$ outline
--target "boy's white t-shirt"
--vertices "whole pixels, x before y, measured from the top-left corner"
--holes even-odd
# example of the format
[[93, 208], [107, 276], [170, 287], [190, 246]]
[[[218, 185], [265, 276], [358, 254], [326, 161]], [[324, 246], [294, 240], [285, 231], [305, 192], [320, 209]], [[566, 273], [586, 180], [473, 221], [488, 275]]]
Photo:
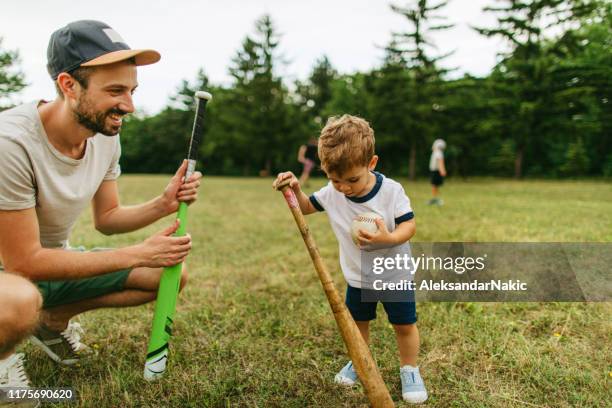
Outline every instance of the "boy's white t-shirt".
[[[324, 187], [310, 196], [310, 201], [318, 211], [326, 211], [333, 230], [338, 240], [340, 263], [345, 279], [350, 286], [357, 288], [362, 288], [362, 271], [361, 267], [362, 251], [351, 239], [351, 223], [360, 214], [367, 212], [374, 212], [383, 217], [387, 228], [390, 232], [395, 231], [396, 225], [414, 218], [414, 214], [409, 199], [400, 183], [386, 177], [380, 173], [374, 172], [376, 179], [375, 187], [363, 197], [348, 197], [334, 188], [331, 181]], [[410, 253], [410, 246], [407, 242], [394, 248], [396, 251]]]

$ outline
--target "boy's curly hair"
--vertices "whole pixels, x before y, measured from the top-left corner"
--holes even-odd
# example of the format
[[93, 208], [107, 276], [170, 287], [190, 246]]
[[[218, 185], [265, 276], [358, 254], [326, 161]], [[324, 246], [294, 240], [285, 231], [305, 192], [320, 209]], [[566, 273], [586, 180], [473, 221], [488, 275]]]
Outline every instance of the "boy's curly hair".
[[333, 173], [341, 175], [355, 166], [367, 166], [374, 155], [374, 145], [375, 143], [374, 132], [367, 121], [361, 118], [354, 116], [345, 114], [340, 117], [330, 117], [321, 132], [318, 144], [318, 154], [321, 161], [321, 167], [327, 173]]

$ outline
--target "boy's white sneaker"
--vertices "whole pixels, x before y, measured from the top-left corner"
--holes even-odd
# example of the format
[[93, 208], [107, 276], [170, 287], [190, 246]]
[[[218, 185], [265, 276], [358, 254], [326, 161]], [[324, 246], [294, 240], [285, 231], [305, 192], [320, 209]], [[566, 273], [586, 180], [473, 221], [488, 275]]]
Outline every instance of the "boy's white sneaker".
[[334, 379], [335, 383], [350, 386], [354, 385], [357, 382], [358, 378], [357, 374], [353, 366], [352, 361], [349, 361], [335, 377]]
[[425, 402], [427, 400], [428, 396], [425, 386], [418, 367], [413, 367], [409, 365], [406, 365], [400, 368], [400, 375], [402, 387], [402, 397], [404, 401], [416, 404]]

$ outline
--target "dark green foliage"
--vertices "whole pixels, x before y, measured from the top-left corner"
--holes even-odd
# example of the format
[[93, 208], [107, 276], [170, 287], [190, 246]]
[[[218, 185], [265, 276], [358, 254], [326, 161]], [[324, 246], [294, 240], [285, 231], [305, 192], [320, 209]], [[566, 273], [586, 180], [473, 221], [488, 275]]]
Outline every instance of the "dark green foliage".
[[431, 48], [430, 31], [449, 28], [434, 17], [443, 14], [444, 4], [421, 0], [394, 9], [406, 17], [409, 23], [407, 33], [395, 33], [380, 66], [368, 72], [339, 74], [325, 55], [316, 61], [308, 78], [288, 85], [279, 75], [279, 68], [284, 62], [278, 51], [279, 39], [269, 15], [257, 20], [254, 34], [245, 38], [230, 67], [233, 82], [225, 86], [212, 85], [203, 72], [199, 72], [193, 82], [183, 81], [165, 109], [154, 116], [129, 118], [122, 132], [123, 153], [122, 164], [125, 172], [172, 172], [184, 156], [193, 121], [193, 93], [200, 89], [209, 90], [215, 97], [208, 107], [201, 161], [206, 174], [243, 175], [271, 174], [283, 170], [300, 170], [296, 158], [298, 147], [319, 132], [329, 116], [349, 113], [365, 117], [374, 127], [380, 170], [391, 175], [427, 175], [432, 140], [439, 137], [447, 141], [446, 161], [449, 174], [457, 176], [491, 175], [506, 176], [565, 177], [612, 175], [612, 14], [609, 2], [565, 0], [496, 1], [488, 10], [498, 16], [498, 26], [478, 29], [482, 34], [504, 37], [511, 46], [488, 76], [480, 78], [465, 76], [451, 80], [437, 62], [444, 57]]

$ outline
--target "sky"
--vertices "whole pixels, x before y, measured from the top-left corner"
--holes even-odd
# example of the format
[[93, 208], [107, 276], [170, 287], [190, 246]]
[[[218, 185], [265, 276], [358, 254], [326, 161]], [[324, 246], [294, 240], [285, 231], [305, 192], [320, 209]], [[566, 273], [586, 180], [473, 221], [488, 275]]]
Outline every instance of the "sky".
[[[14, 98], [12, 102], [23, 102], [38, 99], [54, 99], [55, 91], [46, 69], [46, 49], [51, 33], [69, 22], [82, 19], [100, 20], [114, 28], [132, 48], [154, 48], [162, 54], [162, 60], [156, 64], [138, 68], [139, 87], [134, 97], [135, 106], [142, 112], [154, 114], [164, 107], [183, 79], [193, 80], [199, 68], [203, 68], [213, 83], [228, 84], [232, 81], [227, 71], [245, 36], [253, 33], [255, 20], [269, 13], [281, 37], [279, 48], [288, 63], [280, 72], [288, 81], [307, 78], [316, 60], [326, 54], [334, 67], [342, 73], [368, 70], [380, 65], [384, 52], [381, 48], [389, 42], [392, 32], [408, 31], [407, 19], [391, 10], [390, 1], [366, 0], [226, 0], [222, 1], [200, 0], [125, 0], [121, 2], [58, 0], [4, 0], [0, 23], [2, 49], [18, 50], [21, 58], [20, 65], [29, 86]], [[495, 18], [481, 9], [494, 0], [451, 0], [443, 12], [456, 27], [445, 32], [439, 32], [433, 38], [441, 54], [455, 51], [442, 65], [458, 69], [451, 75], [486, 75], [493, 66], [498, 53], [505, 51], [506, 45], [501, 40], [484, 38], [469, 26], [494, 26]], [[398, 0], [393, 4], [406, 5], [408, 0]]]

